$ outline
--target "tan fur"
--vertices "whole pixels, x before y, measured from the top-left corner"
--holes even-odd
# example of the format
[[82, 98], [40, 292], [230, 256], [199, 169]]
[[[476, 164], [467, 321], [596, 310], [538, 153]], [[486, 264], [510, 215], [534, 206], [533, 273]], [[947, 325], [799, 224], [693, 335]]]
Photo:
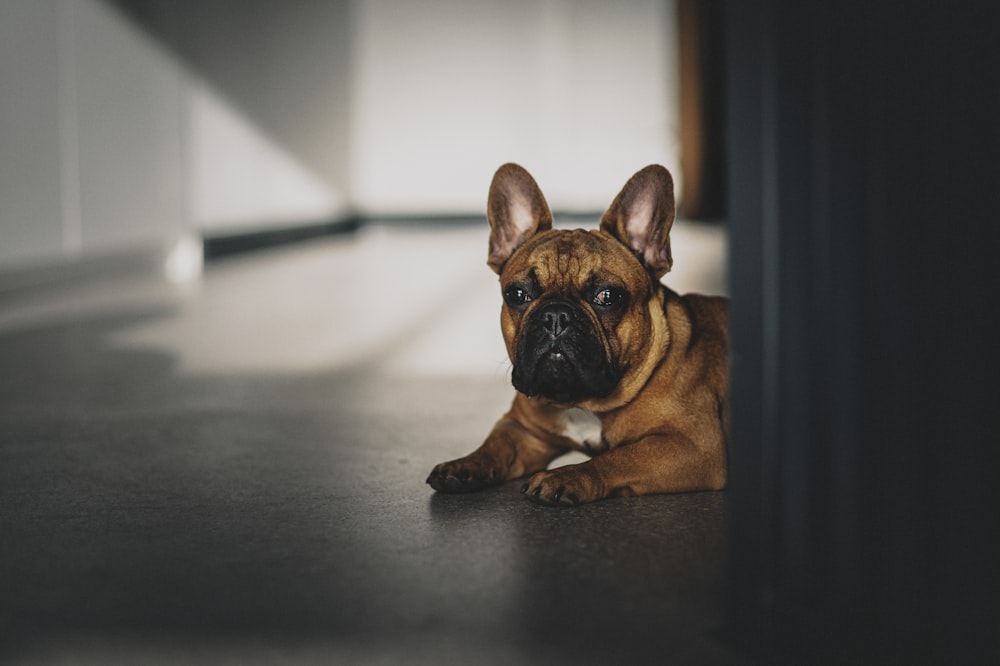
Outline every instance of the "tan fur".
[[[551, 230], [551, 216], [535, 183], [520, 166], [504, 165], [495, 176], [490, 199], [491, 244], [490, 265], [500, 274], [502, 287], [528, 279], [529, 273], [541, 287], [542, 295], [522, 311], [504, 306], [500, 326], [511, 360], [515, 365], [519, 338], [533, 309], [550, 297], [573, 301], [584, 311], [598, 333], [602, 349], [624, 371], [614, 390], [604, 397], [588, 397], [569, 404], [517, 393], [511, 406], [479, 448], [466, 457], [436, 466], [427, 481], [438, 491], [462, 492], [533, 474], [522, 489], [531, 499], [548, 504], [575, 504], [615, 496], [721, 489], [726, 485], [727, 396], [728, 390], [728, 302], [724, 298], [694, 295], [680, 296], [661, 284], [657, 278], [671, 267], [668, 230], [673, 220], [673, 196], [669, 173], [661, 167], [647, 167], [631, 179], [604, 216], [600, 230]], [[612, 316], [596, 312], [582, 295], [593, 277], [628, 289], [628, 307]], [[571, 406], [590, 411], [600, 419], [602, 443], [597, 448], [567, 437], [564, 413]], [[600, 454], [586, 462], [546, 471], [550, 461], [571, 449]], [[510, 210], [508, 200], [528, 201], [523, 210]], [[527, 209], [538, 223], [524, 228]], [[519, 244], [511, 250], [509, 240], [512, 234], [520, 235]], [[503, 191], [503, 201], [493, 195]]]

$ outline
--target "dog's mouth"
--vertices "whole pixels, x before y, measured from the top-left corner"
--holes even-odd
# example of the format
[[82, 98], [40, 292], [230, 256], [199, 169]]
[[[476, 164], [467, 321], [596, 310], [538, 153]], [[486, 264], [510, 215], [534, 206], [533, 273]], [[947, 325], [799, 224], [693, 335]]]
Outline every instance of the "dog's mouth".
[[600, 337], [590, 321], [575, 305], [566, 301], [558, 300], [539, 307], [526, 322], [526, 327], [518, 341], [512, 379], [515, 388], [530, 397], [540, 396], [562, 403], [572, 403], [591, 398], [604, 398], [612, 393], [620, 378], [620, 373], [608, 358]]

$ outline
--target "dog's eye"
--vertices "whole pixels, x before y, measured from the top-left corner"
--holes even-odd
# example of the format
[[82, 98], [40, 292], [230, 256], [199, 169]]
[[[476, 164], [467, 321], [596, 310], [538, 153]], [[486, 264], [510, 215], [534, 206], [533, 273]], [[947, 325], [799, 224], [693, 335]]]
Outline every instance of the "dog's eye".
[[516, 307], [524, 305], [533, 299], [526, 289], [518, 285], [511, 285], [504, 292], [504, 297], [508, 305], [512, 307]]
[[592, 300], [595, 305], [605, 308], [610, 308], [621, 304], [624, 298], [624, 294], [623, 290], [611, 287], [607, 287], [597, 291]]

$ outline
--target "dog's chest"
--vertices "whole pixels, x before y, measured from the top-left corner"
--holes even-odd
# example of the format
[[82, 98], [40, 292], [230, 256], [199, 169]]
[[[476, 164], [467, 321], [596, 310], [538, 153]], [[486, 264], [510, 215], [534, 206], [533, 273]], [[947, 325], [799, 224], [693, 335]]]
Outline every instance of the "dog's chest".
[[598, 416], [588, 410], [574, 407], [566, 409], [560, 416], [562, 430], [561, 434], [575, 443], [579, 448], [592, 453], [601, 452], [609, 447], [603, 438], [601, 421]]

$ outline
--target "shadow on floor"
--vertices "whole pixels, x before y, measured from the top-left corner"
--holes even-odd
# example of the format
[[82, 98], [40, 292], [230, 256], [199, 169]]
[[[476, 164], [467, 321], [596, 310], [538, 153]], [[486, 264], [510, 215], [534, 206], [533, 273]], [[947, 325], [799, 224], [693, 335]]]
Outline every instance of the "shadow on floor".
[[169, 352], [113, 344], [121, 332], [177, 319], [180, 306], [117, 307], [0, 330], [0, 613], [3, 663], [369, 663], [740, 664], [723, 643], [725, 523], [724, 493], [709, 493], [621, 499], [561, 510], [525, 502], [515, 483], [467, 496], [435, 496], [423, 482], [433, 464], [465, 453], [478, 444], [511, 398], [505, 375], [435, 377], [382, 372], [363, 364], [308, 372], [179, 372], [179, 359]]

